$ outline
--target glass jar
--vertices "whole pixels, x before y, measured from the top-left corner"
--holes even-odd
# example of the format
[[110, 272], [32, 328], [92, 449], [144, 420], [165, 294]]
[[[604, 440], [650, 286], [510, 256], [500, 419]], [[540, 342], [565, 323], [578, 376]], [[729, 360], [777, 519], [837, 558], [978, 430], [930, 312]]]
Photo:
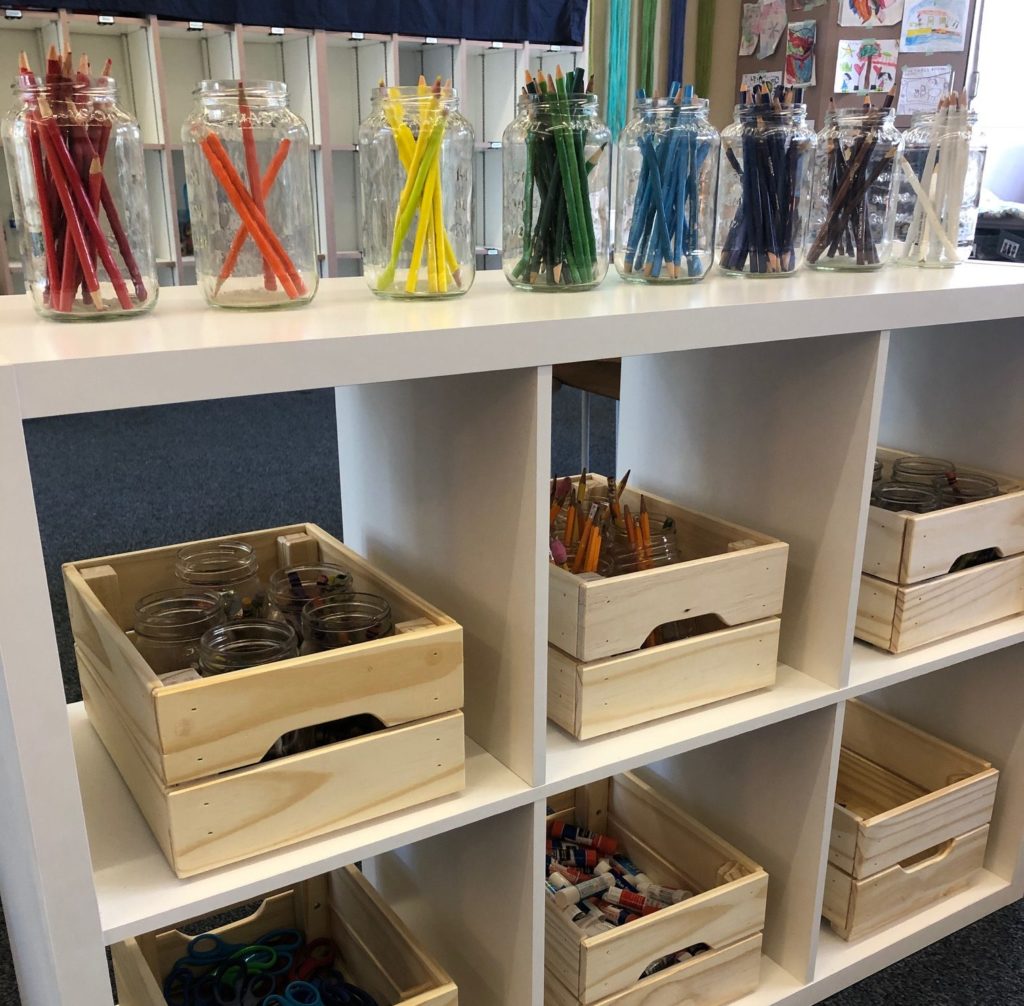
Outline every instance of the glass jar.
[[609, 575], [621, 575], [678, 563], [682, 558], [677, 546], [674, 530], [671, 534], [652, 534], [649, 544], [631, 545], [627, 542], [618, 541], [614, 547], [611, 562], [612, 569]]
[[894, 512], [928, 513], [939, 508], [939, 498], [935, 491], [922, 485], [912, 484], [890, 483], [880, 487], [873, 495], [872, 500], [873, 505]]
[[261, 619], [250, 619], [245, 621], [231, 622], [211, 629], [200, 639], [199, 662], [199, 673], [204, 676], [213, 676], [288, 659], [298, 655], [297, 637], [291, 626], [284, 622]]
[[180, 582], [214, 591], [221, 596], [228, 618], [259, 617], [264, 613], [266, 600], [259, 574], [258, 560], [252, 547], [241, 541], [225, 541], [188, 545], [179, 550], [176, 557], [175, 576]]
[[353, 592], [342, 597], [326, 597], [310, 600], [302, 610], [302, 654], [315, 653], [368, 641], [392, 635], [394, 627], [390, 604], [383, 598], [373, 594]]
[[318, 283], [314, 213], [308, 129], [304, 121], [289, 108], [286, 84], [276, 81], [205, 80], [195, 88], [193, 108], [182, 128], [187, 190], [197, 281], [208, 303], [218, 307], [250, 309], [306, 304], [315, 295]]
[[420, 86], [379, 88], [373, 94], [370, 114], [360, 127], [360, 184], [363, 212], [364, 270], [371, 289], [380, 296], [399, 298], [437, 298], [465, 294], [475, 279], [475, 233], [473, 225], [473, 170], [474, 134], [470, 122], [460, 114], [457, 93], [450, 87], [441, 88], [439, 81], [431, 90], [422, 81]]
[[208, 630], [224, 623], [226, 619], [223, 603], [219, 594], [190, 587], [161, 590], [144, 596], [135, 604], [135, 646], [154, 672], [159, 675], [197, 666], [200, 639]]
[[940, 505], [944, 508], [995, 497], [1001, 494], [997, 480], [991, 477], [978, 473], [958, 473], [949, 478], [936, 479], [935, 486]]
[[988, 141], [977, 126], [977, 112], [952, 106], [930, 113], [918, 113], [913, 116], [911, 127], [905, 135], [905, 149], [896, 225], [897, 260], [905, 264], [950, 268], [969, 258], [973, 248]]
[[869, 109], [833, 109], [827, 115], [825, 128], [818, 134], [809, 222], [809, 243], [806, 260], [809, 267], [830, 270], [871, 270], [881, 268], [890, 258], [896, 209], [896, 196], [903, 139], [894, 122], [895, 110], [891, 108]]
[[272, 617], [278, 617], [288, 622], [298, 634], [301, 644], [301, 613], [308, 601], [312, 599], [350, 593], [352, 589], [352, 576], [340, 566], [328, 563], [294, 566], [275, 571], [270, 578], [268, 593]]
[[806, 105], [794, 104], [777, 109], [769, 104], [736, 106], [733, 121], [722, 133], [716, 237], [716, 252], [721, 269], [730, 274], [774, 277], [794, 274], [802, 261], [809, 204], [816, 135], [806, 124]]
[[619, 135], [618, 148], [615, 266], [624, 279], [636, 282], [692, 282], [703, 278], [713, 259], [716, 193], [720, 136], [707, 120], [708, 101], [704, 98], [683, 106], [670, 99], [641, 99], [635, 104], [634, 117]]
[[3, 140], [26, 288], [39, 314], [62, 320], [100, 319], [139, 314], [154, 308], [158, 294], [149, 212], [142, 137], [137, 121], [117, 105], [116, 83], [112, 77], [59, 77], [56, 83], [39, 84], [34, 74], [24, 72], [14, 85], [16, 104], [3, 123]]
[[528, 94], [520, 98], [517, 116], [503, 135], [503, 268], [508, 281], [519, 289], [560, 291], [589, 289], [598, 285], [606, 275], [609, 257], [609, 218], [610, 132], [599, 117], [598, 97], [592, 93], [573, 93], [562, 96], [555, 94]]
[[918, 484], [932, 489], [937, 479], [945, 482], [951, 476], [955, 478], [957, 473], [956, 464], [945, 459], [915, 456], [905, 456], [894, 460], [892, 468], [892, 482], [904, 484]]

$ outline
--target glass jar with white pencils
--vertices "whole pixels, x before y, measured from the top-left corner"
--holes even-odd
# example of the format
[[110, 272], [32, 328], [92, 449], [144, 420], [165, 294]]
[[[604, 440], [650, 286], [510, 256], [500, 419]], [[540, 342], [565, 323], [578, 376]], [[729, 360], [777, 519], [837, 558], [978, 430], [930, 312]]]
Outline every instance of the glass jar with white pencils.
[[967, 108], [966, 99], [954, 96], [943, 100], [938, 111], [916, 114], [905, 137], [905, 150], [901, 161], [902, 177], [897, 211], [895, 260], [905, 264], [929, 267], [952, 267], [969, 258], [973, 248], [987, 144], [977, 125], [977, 113]]

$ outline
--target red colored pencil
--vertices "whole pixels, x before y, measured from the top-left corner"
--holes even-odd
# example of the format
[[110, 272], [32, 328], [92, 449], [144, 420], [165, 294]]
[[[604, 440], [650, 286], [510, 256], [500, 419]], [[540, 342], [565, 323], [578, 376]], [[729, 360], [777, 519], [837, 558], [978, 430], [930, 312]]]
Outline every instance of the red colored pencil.
[[[246, 98], [243, 83], [238, 83], [238, 96], [245, 161], [250, 193], [257, 208], [265, 218], [266, 214], [261, 184], [258, 158], [253, 130], [251, 109]], [[269, 291], [277, 290], [273, 271], [268, 261], [264, 258], [264, 286]]]

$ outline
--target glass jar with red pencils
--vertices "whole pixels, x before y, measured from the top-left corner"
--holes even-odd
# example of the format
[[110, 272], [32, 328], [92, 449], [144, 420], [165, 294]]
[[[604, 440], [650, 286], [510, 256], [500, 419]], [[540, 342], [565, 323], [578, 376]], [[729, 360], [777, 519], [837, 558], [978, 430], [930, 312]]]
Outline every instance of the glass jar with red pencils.
[[318, 282], [309, 134], [305, 122], [289, 108], [286, 84], [275, 81], [206, 80], [197, 85], [193, 109], [182, 129], [189, 206], [198, 284], [211, 305], [242, 310], [294, 306], [309, 302], [316, 293]]
[[45, 73], [36, 75], [23, 53], [14, 87], [16, 104], [3, 123], [3, 140], [17, 224], [25, 285], [41, 315], [61, 320], [104, 319], [147, 312], [156, 304], [157, 290], [141, 133], [137, 121], [118, 105], [116, 85], [110, 61], [94, 77], [87, 56], [82, 56], [73, 74], [70, 50], [61, 56], [51, 47]]
[[733, 123], [723, 129], [718, 198], [717, 253], [720, 269], [729, 274], [780, 278], [795, 273], [802, 261], [806, 234], [816, 134], [806, 123], [806, 106], [799, 101], [800, 93], [757, 87], [750, 93], [742, 91], [740, 104], [736, 106]]

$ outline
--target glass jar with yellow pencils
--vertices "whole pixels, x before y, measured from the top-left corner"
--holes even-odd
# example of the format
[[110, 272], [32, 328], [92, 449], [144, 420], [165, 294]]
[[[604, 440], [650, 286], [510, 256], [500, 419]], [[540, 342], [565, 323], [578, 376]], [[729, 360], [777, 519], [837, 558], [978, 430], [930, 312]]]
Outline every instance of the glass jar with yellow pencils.
[[439, 78], [429, 87], [422, 76], [417, 87], [385, 87], [382, 83], [373, 94], [371, 112], [360, 128], [360, 183], [363, 211], [364, 271], [372, 292], [388, 298], [440, 298], [465, 294], [475, 278], [475, 240], [473, 224], [473, 167], [474, 136], [471, 124], [460, 114], [457, 93]]

